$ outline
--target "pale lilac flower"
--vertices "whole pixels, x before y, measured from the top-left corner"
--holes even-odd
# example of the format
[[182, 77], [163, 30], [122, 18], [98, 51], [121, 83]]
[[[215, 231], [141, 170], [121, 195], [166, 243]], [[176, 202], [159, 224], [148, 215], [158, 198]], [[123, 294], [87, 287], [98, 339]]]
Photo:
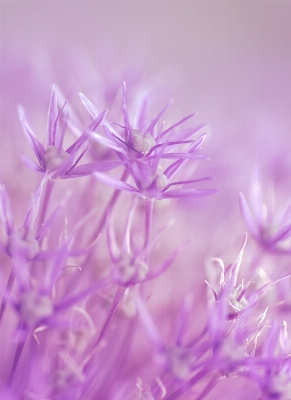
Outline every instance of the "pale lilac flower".
[[35, 136], [27, 120], [23, 107], [19, 105], [19, 116], [25, 134], [38, 160], [39, 165], [30, 160], [26, 157], [23, 158], [26, 164], [33, 170], [42, 174], [46, 174], [51, 178], [60, 178], [64, 179], [89, 175], [96, 170], [107, 171], [121, 164], [117, 161], [111, 161], [91, 163], [78, 166], [78, 164], [85, 152], [88, 146], [88, 142], [91, 132], [99, 126], [107, 111], [100, 113], [75, 142], [65, 150], [62, 148], [66, 127], [66, 120], [60, 128], [60, 117], [66, 103], [63, 106], [59, 111], [57, 107], [57, 100], [54, 87], [53, 89], [48, 114], [47, 148], [45, 149]]
[[132, 220], [133, 220], [137, 205], [137, 198], [135, 198], [127, 219], [123, 236], [123, 241], [120, 247], [118, 245], [116, 241], [116, 235], [111, 217], [108, 221], [107, 238], [109, 252], [113, 266], [112, 273], [112, 277], [113, 281], [122, 286], [126, 287], [151, 280], [159, 276], [168, 269], [175, 259], [183, 249], [184, 245], [179, 247], [169, 256], [163, 261], [161, 265], [152, 270], [149, 265], [149, 257], [155, 243], [159, 237], [167, 227], [166, 227], [160, 231], [155, 239], [149, 240], [150, 232], [147, 230], [151, 229], [145, 223], [144, 243], [138, 243], [134, 240], [138, 233], [140, 233], [140, 229], [132, 228]]
[[[189, 185], [210, 179], [212, 178], [204, 178], [172, 182], [170, 181], [181, 166], [183, 159], [173, 163], [167, 168], [165, 170], [159, 165], [152, 167], [149, 166], [140, 162], [131, 165], [127, 165], [131, 175], [135, 182], [136, 187], [111, 177], [100, 172], [95, 172], [94, 176], [105, 183], [117, 189], [135, 194], [144, 199], [156, 199], [156, 200], [185, 198], [188, 197], [195, 198], [207, 196], [215, 194], [219, 192], [217, 189], [190, 189], [182, 188], [186, 185]], [[168, 190], [171, 186], [183, 186], [179, 189]]]
[[[249, 230], [253, 237], [262, 247], [268, 251], [283, 254], [291, 254], [291, 202], [287, 202], [286, 206], [280, 210], [274, 210], [271, 203], [268, 206], [268, 199], [264, 200], [262, 192], [262, 183], [258, 176], [255, 176], [252, 181], [250, 191], [250, 199], [251, 209], [242, 193], [240, 193], [240, 205], [242, 214]], [[271, 187], [269, 193], [271, 198]]]
[[[124, 133], [120, 135], [113, 126], [104, 119], [103, 124], [105, 133], [109, 141], [99, 135], [92, 135], [95, 139], [117, 151], [122, 159], [124, 157], [132, 161], [139, 159], [144, 161], [148, 159], [153, 159], [157, 149], [163, 148], [163, 154], [159, 155], [159, 158], [176, 159], [187, 157], [193, 159], [202, 159], [207, 157], [200, 155], [189, 154], [186, 156], [183, 152], [168, 153], [169, 147], [192, 143], [194, 140], [183, 140], [207, 128], [203, 125], [176, 132], [176, 128], [195, 115], [195, 113], [189, 115], [168, 128], [164, 130], [164, 122], [158, 131], [157, 124], [172, 103], [172, 101], [166, 105], [152, 121], [146, 126], [148, 95], [144, 95], [135, 116], [136, 123], [136, 127], [132, 128], [127, 110], [126, 97], [126, 87], [124, 83], [123, 98], [123, 104], [122, 108], [124, 120], [124, 126], [120, 126]], [[98, 111], [85, 95], [81, 93], [80, 96], [83, 103], [93, 118], [97, 117]], [[205, 134], [202, 134], [196, 141], [197, 149], [204, 140]]]

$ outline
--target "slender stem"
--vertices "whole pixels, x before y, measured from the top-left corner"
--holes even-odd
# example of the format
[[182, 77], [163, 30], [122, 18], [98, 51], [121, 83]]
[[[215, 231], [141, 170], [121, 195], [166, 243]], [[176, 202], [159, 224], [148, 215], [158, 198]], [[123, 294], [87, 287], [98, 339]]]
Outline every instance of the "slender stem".
[[212, 390], [217, 384], [219, 382], [220, 378], [216, 376], [214, 376], [208, 383], [206, 386], [198, 396], [195, 400], [203, 400]]
[[7, 296], [10, 295], [11, 292], [15, 281], [15, 274], [14, 270], [13, 265], [12, 265], [11, 269], [6, 286], [5, 293], [4, 297], [3, 295], [0, 311], [0, 322], [1, 320], [3, 315], [6, 308], [7, 302]]
[[113, 316], [123, 296], [126, 289], [124, 288], [117, 287], [116, 291], [110, 310], [108, 315], [103, 326], [96, 343], [95, 346], [97, 346], [100, 342], [106, 332], [106, 331]]
[[154, 203], [154, 199], [147, 199], [146, 207], [145, 224], [145, 242], [144, 247], [145, 249], [148, 245], [150, 241], [151, 230], [152, 226], [152, 220]]
[[175, 400], [197, 383], [202, 379], [206, 377], [207, 376], [209, 372], [208, 368], [204, 367], [199, 372], [186, 382], [177, 390], [165, 399], [166, 400]]
[[21, 356], [26, 340], [27, 339], [25, 339], [18, 343], [15, 353], [12, 366], [11, 369], [9, 378], [8, 383], [11, 384], [14, 378], [15, 373]]
[[[100, 333], [97, 340], [92, 347], [91, 345], [89, 351], [90, 352], [91, 351], [92, 353], [92, 349], [97, 348], [98, 345], [104, 336], [108, 328], [110, 322], [113, 317], [118, 306], [120, 302], [123, 297], [126, 288], [120, 287], [118, 285], [110, 308], [109, 313], [104, 323]], [[86, 352], [85, 356], [87, 356], [89, 352]], [[85, 369], [89, 367], [89, 363], [85, 368]]]
[[39, 215], [39, 220], [38, 224], [39, 228], [42, 226], [45, 220], [46, 215], [48, 208], [49, 203], [52, 192], [55, 182], [55, 180], [49, 178], [46, 184], [46, 185], [42, 202], [42, 204]]
[[207, 326], [205, 326], [205, 327], [202, 331], [198, 336], [198, 337], [193, 338], [187, 346], [188, 347], [192, 347], [196, 344], [201, 341], [208, 331]]
[[[94, 242], [94, 241], [98, 236], [101, 232], [105, 225], [110, 212], [112, 210], [121, 194], [121, 190], [116, 189], [112, 195], [110, 200], [107, 205], [103, 213], [101, 220], [100, 220], [96, 230], [94, 232], [91, 238], [90, 242]], [[127, 170], [126, 169], [123, 173], [122, 177], [119, 179], [124, 182], [125, 182], [129, 174]]]

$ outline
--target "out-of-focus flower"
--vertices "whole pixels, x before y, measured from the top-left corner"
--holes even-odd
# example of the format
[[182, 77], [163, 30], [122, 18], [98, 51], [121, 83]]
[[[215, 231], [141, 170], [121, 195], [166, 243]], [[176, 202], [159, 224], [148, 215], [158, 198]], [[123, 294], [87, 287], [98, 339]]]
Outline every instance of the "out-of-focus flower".
[[265, 340], [263, 348], [258, 360], [258, 364], [261, 364], [262, 368], [254, 369], [249, 373], [257, 382], [261, 388], [263, 395], [262, 399], [271, 400], [271, 399], [286, 400], [290, 400], [291, 390], [291, 375], [290, 352], [290, 343], [289, 345], [290, 335], [287, 328], [287, 324], [284, 320], [281, 328], [275, 320], [269, 328], [268, 334]]
[[253, 238], [266, 250], [272, 252], [283, 254], [291, 254], [291, 205], [290, 200], [282, 210], [277, 210], [274, 212], [271, 207], [264, 202], [262, 192], [262, 183], [256, 175], [253, 179], [250, 190], [250, 198], [251, 210], [242, 193], [240, 193], [240, 206], [243, 217]]
[[[243, 255], [247, 240], [247, 236], [246, 234], [244, 242], [237, 258], [235, 262], [225, 270], [224, 261], [218, 258], [213, 258], [212, 261], [217, 262], [220, 268], [221, 268], [219, 286], [217, 290], [211, 287], [211, 285], [206, 281], [207, 284], [211, 289], [215, 299], [216, 303], [221, 303], [221, 308], [226, 301], [225, 308], [225, 317], [230, 320], [238, 317], [240, 312], [247, 307], [248, 303], [244, 297], [245, 293], [244, 283], [243, 282], [239, 285], [237, 285], [237, 279]], [[228, 276], [226, 281], [225, 276], [226, 272]]]
[[[160, 266], [153, 270], [150, 270], [148, 263], [150, 253], [157, 239], [157, 238], [150, 241], [147, 239], [150, 235], [149, 228], [146, 223], [145, 226], [144, 242], [140, 244], [134, 242], [134, 238], [136, 237], [138, 232], [131, 226], [137, 204], [137, 199], [134, 199], [133, 204], [128, 215], [123, 237], [123, 242], [120, 248], [118, 247], [111, 217], [108, 221], [108, 228], [107, 232], [108, 242], [108, 248], [113, 266], [112, 277], [115, 282], [126, 287], [151, 280], [161, 275], [164, 271], [168, 269], [175, 259], [183, 249], [184, 245], [177, 248]], [[164, 228], [159, 232], [158, 237], [166, 229]]]
[[43, 191], [44, 181], [42, 181], [35, 193], [32, 199], [32, 203], [26, 216], [22, 227], [15, 230], [9, 199], [5, 188], [2, 184], [0, 187], [0, 218], [6, 234], [6, 243], [0, 242], [1, 250], [12, 258], [19, 258], [23, 260], [29, 260], [34, 258], [39, 253], [39, 244], [37, 238], [33, 235], [32, 230], [39, 211], [42, 192]]

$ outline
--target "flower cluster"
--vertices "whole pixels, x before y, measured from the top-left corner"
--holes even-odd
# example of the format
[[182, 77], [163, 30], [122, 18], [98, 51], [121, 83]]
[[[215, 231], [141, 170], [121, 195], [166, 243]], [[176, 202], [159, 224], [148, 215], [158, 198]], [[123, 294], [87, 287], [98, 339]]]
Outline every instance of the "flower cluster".
[[[250, 206], [242, 193], [239, 197], [241, 212], [250, 235], [258, 245], [250, 252], [247, 233], [235, 261], [228, 265], [219, 257], [206, 257], [206, 283], [202, 286], [201, 306], [204, 312], [198, 310], [195, 289], [185, 291], [181, 307], [167, 307], [171, 326], [165, 317], [159, 318], [166, 296], [166, 285], [170, 282], [175, 286], [186, 267], [189, 273], [197, 261], [193, 256], [186, 258], [196, 238], [188, 237], [180, 240], [179, 227], [175, 220], [193, 199], [219, 194], [219, 190], [202, 186], [212, 178], [193, 175], [197, 162], [209, 158], [200, 151], [206, 136], [206, 125], [188, 126], [195, 112], [173, 123], [169, 112], [172, 101], [150, 117], [148, 111], [151, 98], [144, 92], [133, 105], [127, 99], [127, 91], [124, 83], [118, 120], [109, 121], [110, 109], [101, 112], [82, 92], [80, 98], [85, 107], [84, 118], [78, 118], [59, 90], [53, 87], [48, 113], [46, 146], [34, 134], [22, 106], [18, 107], [20, 124], [37, 160], [21, 156], [30, 173], [40, 178], [26, 209], [21, 204], [23, 223], [18, 224], [19, 212], [12, 212], [16, 205], [9, 193], [9, 184], [0, 186], [0, 214], [1, 226], [0, 249], [4, 260], [0, 272], [1, 307], [0, 312], [1, 343], [3, 347], [0, 386], [2, 399], [101, 400], [145, 400], [206, 399], [209, 393], [215, 393], [226, 379], [231, 382], [241, 378], [253, 385], [252, 399], [291, 400], [290, 321], [290, 291], [291, 213], [290, 203], [277, 213], [264, 204], [260, 181], [257, 177], [251, 184]], [[83, 129], [79, 128], [85, 118], [94, 119]], [[161, 121], [167, 114], [171, 124]], [[171, 271], [177, 271], [173, 280], [169, 279]], [[202, 300], [209, 293], [209, 302]], [[67, 184], [62, 180], [71, 178]], [[75, 141], [69, 144], [75, 134]], [[137, 111], [129, 111], [130, 106]]]

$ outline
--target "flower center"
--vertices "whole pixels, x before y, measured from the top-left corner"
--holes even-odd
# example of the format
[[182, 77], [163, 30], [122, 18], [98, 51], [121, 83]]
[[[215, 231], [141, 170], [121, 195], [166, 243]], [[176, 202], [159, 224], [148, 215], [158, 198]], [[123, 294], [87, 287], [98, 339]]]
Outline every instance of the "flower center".
[[242, 311], [248, 306], [248, 302], [243, 295], [239, 301], [236, 299], [238, 298], [238, 294], [234, 292], [230, 295], [228, 303], [228, 313], [229, 317], [233, 317], [237, 315]]
[[20, 314], [23, 319], [27, 325], [32, 327], [36, 325], [40, 321], [52, 315], [53, 311], [53, 305], [51, 300], [49, 296], [40, 294], [33, 290], [21, 293], [20, 298]]
[[137, 281], [142, 281], [146, 276], [148, 272], [148, 267], [146, 263], [140, 260], [133, 255], [125, 252], [121, 254], [117, 263], [117, 267], [114, 273], [115, 277], [121, 284], [125, 284], [133, 280], [133, 279]]
[[290, 375], [288, 374], [284, 371], [283, 371], [279, 373], [279, 374], [272, 377], [271, 385], [272, 389], [270, 395], [275, 397], [281, 400], [290, 400], [291, 386]]
[[161, 191], [167, 186], [168, 182], [166, 175], [164, 174], [161, 166], [158, 166], [156, 171], [154, 172], [151, 170], [147, 177], [141, 182], [141, 187], [145, 190], [150, 194], [152, 190], [152, 192], [156, 193], [156, 191]]
[[153, 147], [157, 144], [156, 143], [155, 139], [153, 138], [151, 134], [145, 134], [136, 129], [132, 129], [132, 134], [133, 148], [144, 155], [148, 154], [152, 147]]
[[54, 146], [48, 146], [48, 147], [44, 156], [45, 168], [48, 172], [51, 172], [55, 170], [61, 166], [70, 156], [70, 154], [65, 152], [62, 148], [60, 154], [58, 153], [58, 149]]
[[194, 357], [190, 350], [182, 347], [174, 346], [167, 349], [166, 353], [167, 357], [168, 366], [171, 372], [177, 377], [183, 379], [187, 379], [187, 378], [191, 372], [191, 369], [194, 362]]
[[9, 236], [7, 246], [7, 250], [11, 257], [16, 256], [29, 260], [35, 257], [39, 250], [39, 246], [37, 241], [34, 237], [31, 232], [27, 232], [24, 228], [21, 228], [16, 230]]

